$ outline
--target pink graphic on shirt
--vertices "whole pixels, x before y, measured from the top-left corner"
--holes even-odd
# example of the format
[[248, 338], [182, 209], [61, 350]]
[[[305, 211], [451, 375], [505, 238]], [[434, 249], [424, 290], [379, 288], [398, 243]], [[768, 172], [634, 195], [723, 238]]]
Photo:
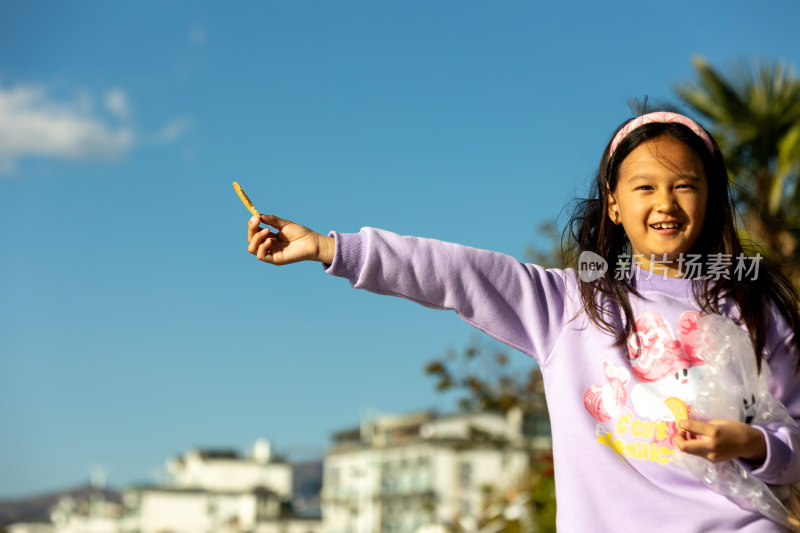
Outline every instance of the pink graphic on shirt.
[[[637, 318], [625, 352], [620, 354], [630, 366], [615, 367], [611, 361], [603, 360], [603, 371], [607, 384], [590, 386], [583, 395], [584, 407], [594, 419], [602, 423], [595, 426], [597, 442], [608, 447], [627, 461], [640, 461], [660, 465], [667, 465], [676, 448], [674, 440], [679, 433], [674, 414], [667, 405], [675, 406], [675, 402], [665, 400], [677, 398], [683, 401], [690, 413], [706, 375], [707, 367], [699, 354], [703, 353], [698, 323], [699, 312], [685, 312], [679, 317], [676, 338], [669, 324], [662, 315], [655, 313], [644, 313]], [[631, 374], [636, 378], [628, 391]]]
[[604, 374], [608, 383], [604, 385], [595, 385], [586, 390], [584, 394], [584, 404], [589, 413], [600, 422], [606, 422], [619, 415], [622, 408], [626, 405], [628, 397], [627, 386], [631, 376], [627, 370], [621, 367], [614, 367], [610, 360], [604, 360], [603, 365]]
[[667, 322], [660, 314], [648, 312], [636, 319], [634, 331], [628, 341], [628, 355], [635, 377], [642, 382], [654, 382], [704, 363], [696, 354], [694, 342], [698, 328], [697, 321], [698, 312], [687, 312], [680, 316], [678, 327], [682, 340], [675, 339]]
[[663, 401], [670, 397], [677, 397], [689, 405], [693, 402], [706, 371], [703, 360], [697, 355], [699, 332], [697, 319], [700, 314], [695, 312], [684, 312], [678, 320], [679, 339], [675, 339], [669, 325], [661, 315], [654, 313], [645, 313], [635, 321], [635, 330], [628, 341], [628, 356], [632, 365], [633, 374], [640, 383], [636, 384], [631, 391], [631, 401], [636, 412], [641, 416], [653, 421], [672, 421], [674, 416]]
[[681, 344], [688, 357], [694, 360], [703, 360], [697, 354], [700, 342], [701, 342], [699, 332], [698, 317], [703, 316], [699, 313], [686, 312], [680, 318], [678, 325], [678, 333], [681, 340]]
[[[637, 382], [630, 391], [630, 397], [634, 411], [643, 418], [655, 421], [672, 421], [672, 413], [663, 401], [668, 397], [677, 397], [690, 405], [696, 395], [696, 391], [705, 374], [704, 362], [697, 354], [699, 332], [697, 319], [700, 314], [695, 312], [686, 312], [681, 315], [678, 322], [679, 338], [675, 338], [672, 330], [662, 315], [648, 311], [636, 319], [633, 332], [628, 341], [627, 350], [632, 372]], [[616, 367], [608, 360], [603, 361], [603, 371], [608, 384], [592, 386], [585, 391], [583, 398], [585, 408], [598, 421], [607, 422], [618, 416], [626, 406], [629, 396], [627, 386], [632, 375], [626, 368]]]

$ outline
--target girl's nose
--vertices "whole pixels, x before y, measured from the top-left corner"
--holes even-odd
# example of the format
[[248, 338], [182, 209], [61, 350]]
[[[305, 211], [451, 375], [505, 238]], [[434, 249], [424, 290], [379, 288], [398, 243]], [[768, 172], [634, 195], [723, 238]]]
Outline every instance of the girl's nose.
[[658, 210], [662, 212], [670, 212], [674, 210], [676, 206], [675, 197], [671, 192], [664, 192], [659, 195], [657, 200]]

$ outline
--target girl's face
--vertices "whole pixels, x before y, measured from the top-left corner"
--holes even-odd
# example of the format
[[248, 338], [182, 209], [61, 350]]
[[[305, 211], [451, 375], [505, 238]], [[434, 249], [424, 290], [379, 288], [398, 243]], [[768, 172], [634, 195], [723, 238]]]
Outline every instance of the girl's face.
[[[622, 225], [632, 245], [633, 254], [642, 255], [635, 260], [642, 268], [671, 276], [679, 276], [681, 263], [692, 248], [700, 235], [705, 217], [708, 194], [708, 185], [702, 161], [693, 150], [681, 142], [667, 136], [662, 136], [639, 145], [622, 162], [619, 171], [619, 177], [615, 190], [609, 194], [608, 213], [613, 223]], [[656, 260], [652, 262], [651, 253]]]

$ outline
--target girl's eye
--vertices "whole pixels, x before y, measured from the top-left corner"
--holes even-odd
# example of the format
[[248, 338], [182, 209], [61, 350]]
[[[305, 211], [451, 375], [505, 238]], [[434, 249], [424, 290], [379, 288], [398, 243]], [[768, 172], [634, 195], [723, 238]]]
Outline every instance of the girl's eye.
[[637, 186], [636, 190], [652, 190], [653, 188], [652, 186], [648, 185], [642, 185], [638, 187]]

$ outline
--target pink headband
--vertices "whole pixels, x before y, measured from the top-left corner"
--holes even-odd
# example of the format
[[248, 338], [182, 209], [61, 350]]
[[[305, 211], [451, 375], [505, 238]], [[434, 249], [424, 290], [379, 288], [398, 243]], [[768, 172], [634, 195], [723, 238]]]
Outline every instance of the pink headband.
[[708, 134], [693, 120], [683, 115], [671, 112], [653, 112], [634, 119], [629, 122], [621, 129], [620, 129], [612, 140], [609, 152], [609, 156], [613, 154], [621, 141], [630, 133], [636, 129], [646, 124], [659, 122], [660, 123], [677, 123], [686, 126], [699, 136], [712, 154], [714, 153], [714, 146], [712, 141]]

